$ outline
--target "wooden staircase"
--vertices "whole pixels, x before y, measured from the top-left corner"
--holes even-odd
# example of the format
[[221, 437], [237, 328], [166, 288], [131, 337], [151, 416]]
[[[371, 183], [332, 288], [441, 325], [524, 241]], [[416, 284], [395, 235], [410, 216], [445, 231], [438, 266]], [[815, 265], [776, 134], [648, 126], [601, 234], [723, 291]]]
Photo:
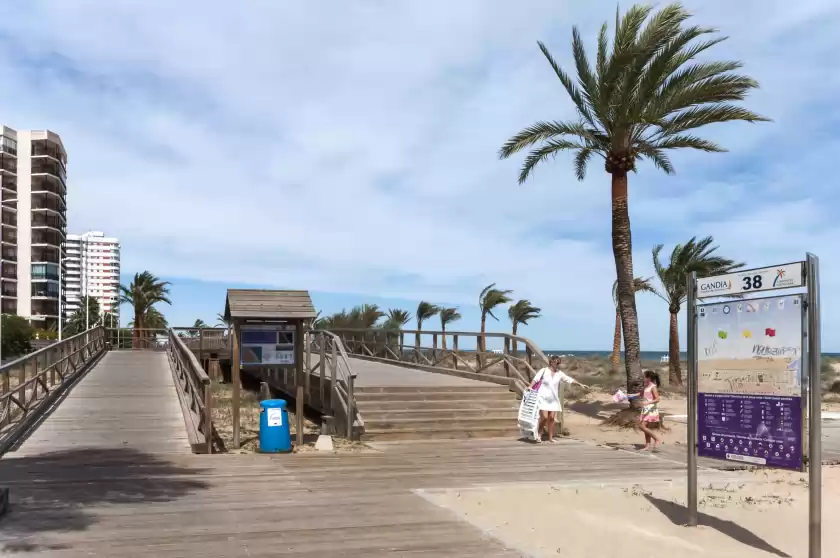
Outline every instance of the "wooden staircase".
[[377, 441], [506, 437], [518, 436], [517, 418], [519, 403], [516, 395], [505, 386], [489, 384], [485, 386], [431, 386], [365, 387], [355, 389], [356, 402], [365, 425], [362, 441]]

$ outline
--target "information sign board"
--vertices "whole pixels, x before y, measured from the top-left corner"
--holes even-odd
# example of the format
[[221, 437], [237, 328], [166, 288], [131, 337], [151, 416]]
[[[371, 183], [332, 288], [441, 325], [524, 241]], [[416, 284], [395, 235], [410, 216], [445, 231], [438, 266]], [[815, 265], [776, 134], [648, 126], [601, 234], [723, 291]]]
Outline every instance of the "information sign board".
[[740, 271], [733, 273], [704, 278], [697, 278], [696, 283], [696, 298], [702, 298], [749, 294], [778, 289], [796, 288], [804, 286], [804, 261], [769, 267]]
[[294, 345], [295, 337], [295, 326], [288, 324], [272, 324], [269, 325], [242, 326], [240, 332], [240, 362], [242, 366], [264, 365], [262, 366], [295, 365]]

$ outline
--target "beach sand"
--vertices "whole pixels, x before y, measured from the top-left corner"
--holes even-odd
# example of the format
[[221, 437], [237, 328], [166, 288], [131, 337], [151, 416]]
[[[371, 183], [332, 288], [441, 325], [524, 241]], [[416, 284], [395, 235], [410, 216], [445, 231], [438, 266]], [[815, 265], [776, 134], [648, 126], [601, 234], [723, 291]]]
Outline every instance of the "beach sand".
[[[684, 527], [686, 490], [683, 479], [625, 486], [506, 485], [488, 488], [423, 492], [424, 497], [521, 552], [538, 557], [611, 558], [629, 553], [636, 558], [672, 556], [683, 558], [705, 557], [742, 558], [776, 556], [807, 557], [808, 495], [807, 474], [763, 470], [726, 473], [726, 480], [711, 482], [704, 478], [699, 493], [700, 527]], [[840, 519], [840, 468], [823, 469], [823, 556], [836, 556], [840, 545], [840, 530], [833, 528]]]

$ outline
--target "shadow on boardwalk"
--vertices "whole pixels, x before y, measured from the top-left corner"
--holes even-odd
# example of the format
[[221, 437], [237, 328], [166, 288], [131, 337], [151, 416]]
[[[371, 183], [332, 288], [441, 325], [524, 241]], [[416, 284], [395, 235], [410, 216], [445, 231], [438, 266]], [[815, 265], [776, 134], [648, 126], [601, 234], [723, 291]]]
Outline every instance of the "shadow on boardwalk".
[[0, 459], [0, 482], [10, 489], [11, 504], [6, 515], [0, 519], [0, 553], [29, 552], [68, 548], [64, 545], [49, 544], [49, 534], [85, 531], [98, 522], [93, 508], [125, 506], [127, 511], [148, 504], [169, 502], [209, 487], [207, 483], [194, 477], [202, 473], [203, 469], [182, 467], [159, 457], [132, 449], [100, 449], [85, 448], [41, 454], [37, 456]]
[[[773, 555], [785, 558], [791, 558], [790, 555], [776, 548], [752, 532], [732, 521], [726, 520], [707, 514], [698, 512], [698, 524], [711, 528], [743, 544]], [[677, 525], [686, 525], [688, 520], [688, 512], [686, 507], [674, 502], [657, 498], [648, 494], [644, 497], [673, 523]]]

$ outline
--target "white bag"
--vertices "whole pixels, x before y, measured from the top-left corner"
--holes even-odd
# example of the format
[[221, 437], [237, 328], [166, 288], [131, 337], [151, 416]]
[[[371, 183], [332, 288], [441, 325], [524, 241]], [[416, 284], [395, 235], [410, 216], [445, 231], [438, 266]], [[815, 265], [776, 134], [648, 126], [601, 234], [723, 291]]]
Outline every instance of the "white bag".
[[518, 426], [523, 437], [534, 441], [538, 440], [539, 434], [538, 430], [539, 422], [539, 401], [537, 391], [529, 389], [523, 395], [520, 406], [518, 417]]

